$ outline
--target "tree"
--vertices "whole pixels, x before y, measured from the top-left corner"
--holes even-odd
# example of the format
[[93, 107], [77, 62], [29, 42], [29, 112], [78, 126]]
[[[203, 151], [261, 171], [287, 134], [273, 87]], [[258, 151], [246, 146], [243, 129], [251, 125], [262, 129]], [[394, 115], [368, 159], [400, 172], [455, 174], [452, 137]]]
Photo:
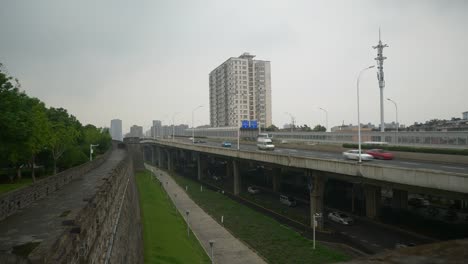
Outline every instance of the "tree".
[[57, 172], [57, 161], [61, 158], [65, 151], [71, 148], [76, 142], [79, 135], [79, 130], [78, 130], [81, 125], [76, 119], [73, 115], [69, 115], [65, 109], [61, 108], [54, 108], [52, 107], [48, 109], [47, 113], [51, 128], [52, 128], [49, 135], [48, 147], [52, 153], [54, 170], [53, 171], [54, 176]]
[[308, 132], [312, 131], [311, 127], [310, 127], [306, 124], [305, 124], [299, 128], [301, 129], [299, 130]]
[[44, 150], [47, 146], [50, 139], [50, 134], [51, 130], [49, 121], [47, 117], [45, 105], [36, 98], [28, 98], [26, 106], [31, 109], [30, 114], [27, 120], [28, 126], [29, 124], [28, 131], [29, 131], [27, 140], [26, 141], [26, 145], [29, 152], [32, 176], [33, 182], [37, 181], [36, 180], [35, 175], [35, 158], [38, 153]]
[[27, 130], [29, 125], [27, 122], [29, 113], [25, 107], [25, 103], [28, 98], [25, 94], [19, 91], [20, 85], [17, 80], [3, 72], [3, 65], [0, 63], [0, 118], [0, 157], [1, 161], [16, 169], [16, 174], [18, 179], [21, 179], [21, 169], [24, 163], [28, 159], [27, 148], [25, 142], [28, 136], [28, 132]]
[[271, 131], [272, 132], [279, 131], [279, 128], [272, 124], [273, 125], [271, 125], [264, 130], [269, 132]]
[[313, 130], [315, 132], [325, 132], [326, 130], [326, 128], [325, 127], [320, 125], [316, 125]]

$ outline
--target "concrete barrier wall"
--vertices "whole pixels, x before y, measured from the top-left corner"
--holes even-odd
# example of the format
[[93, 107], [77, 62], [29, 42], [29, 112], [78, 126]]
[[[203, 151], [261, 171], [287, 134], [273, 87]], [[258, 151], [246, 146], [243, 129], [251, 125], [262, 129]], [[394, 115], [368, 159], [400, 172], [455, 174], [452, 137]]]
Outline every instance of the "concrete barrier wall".
[[32, 263], [107, 263], [143, 263], [143, 244], [139, 203], [131, 158], [127, 156], [110, 174], [102, 185], [98, 187], [95, 196], [89, 199], [85, 207], [74, 215], [69, 215], [64, 222], [65, 226], [64, 230], [57, 240], [47, 244], [43, 243], [30, 254], [29, 258]]
[[43, 198], [56, 191], [74, 179], [80, 177], [89, 171], [99, 166], [107, 159], [111, 152], [110, 150], [103, 155], [90, 162], [69, 169], [61, 172], [55, 175], [44, 178], [29, 186], [26, 186], [6, 193], [0, 196], [0, 221], [11, 215], [15, 214], [19, 210], [27, 207], [34, 202]]

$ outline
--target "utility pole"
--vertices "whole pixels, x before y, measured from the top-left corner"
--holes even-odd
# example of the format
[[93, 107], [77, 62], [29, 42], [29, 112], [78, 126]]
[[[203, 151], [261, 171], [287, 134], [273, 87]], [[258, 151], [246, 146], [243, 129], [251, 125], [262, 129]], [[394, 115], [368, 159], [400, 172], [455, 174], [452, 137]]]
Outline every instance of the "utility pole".
[[375, 59], [377, 62], [377, 67], [378, 71], [377, 74], [377, 78], [379, 82], [380, 94], [380, 118], [381, 123], [380, 130], [381, 132], [385, 132], [384, 113], [384, 108], [383, 99], [384, 97], [383, 92], [385, 85], [384, 75], [383, 68], [383, 61], [388, 58], [383, 56], [383, 49], [389, 45], [385, 44], [382, 44], [381, 38], [380, 27], [379, 30], [379, 41], [377, 46], [373, 46], [374, 49], [377, 49], [377, 56]]

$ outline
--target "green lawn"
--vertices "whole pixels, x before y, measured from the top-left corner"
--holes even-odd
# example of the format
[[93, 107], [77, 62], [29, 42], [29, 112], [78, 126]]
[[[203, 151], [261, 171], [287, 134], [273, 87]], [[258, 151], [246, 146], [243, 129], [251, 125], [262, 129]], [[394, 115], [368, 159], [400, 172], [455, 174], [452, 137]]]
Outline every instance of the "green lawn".
[[0, 194], [2, 194], [28, 185], [32, 184], [32, 179], [30, 178], [22, 178], [20, 181], [16, 180], [12, 183], [1, 183], [0, 186]]
[[226, 196], [216, 192], [204, 188], [204, 192], [200, 192], [200, 184], [182, 176], [174, 175], [174, 178], [182, 188], [189, 187], [188, 193], [192, 199], [208, 213], [213, 217], [219, 221], [224, 215], [224, 226], [232, 232], [237, 237], [247, 243], [250, 247], [254, 249], [270, 263], [328, 263], [349, 260], [348, 256], [317, 243], [315, 252], [312, 248], [312, 241], [303, 237], [295, 231], [264, 215], [232, 200]]
[[187, 234], [186, 224], [178, 212], [176, 212], [173, 205], [162, 188], [155, 181], [151, 179], [151, 173], [147, 171], [137, 173], [136, 177], [140, 199], [140, 204], [143, 224], [144, 254], [145, 263], [210, 263], [210, 260], [201, 246], [192, 233], [188, 239]]

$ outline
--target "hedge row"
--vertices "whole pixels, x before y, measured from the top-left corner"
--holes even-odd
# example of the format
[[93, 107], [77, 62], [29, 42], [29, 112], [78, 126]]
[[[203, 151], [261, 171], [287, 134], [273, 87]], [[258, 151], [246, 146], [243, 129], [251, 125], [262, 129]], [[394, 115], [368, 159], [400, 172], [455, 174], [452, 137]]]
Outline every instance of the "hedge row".
[[[373, 149], [377, 148], [392, 151], [412, 152], [421, 153], [441, 154], [458, 155], [463, 155], [468, 156], [468, 149], [450, 149], [428, 148], [424, 148], [405, 146], [396, 146], [380, 145], [376, 145], [362, 144], [361, 147], [363, 149]], [[358, 148], [358, 144], [352, 144], [346, 143], [342, 145], [345, 148]]]

